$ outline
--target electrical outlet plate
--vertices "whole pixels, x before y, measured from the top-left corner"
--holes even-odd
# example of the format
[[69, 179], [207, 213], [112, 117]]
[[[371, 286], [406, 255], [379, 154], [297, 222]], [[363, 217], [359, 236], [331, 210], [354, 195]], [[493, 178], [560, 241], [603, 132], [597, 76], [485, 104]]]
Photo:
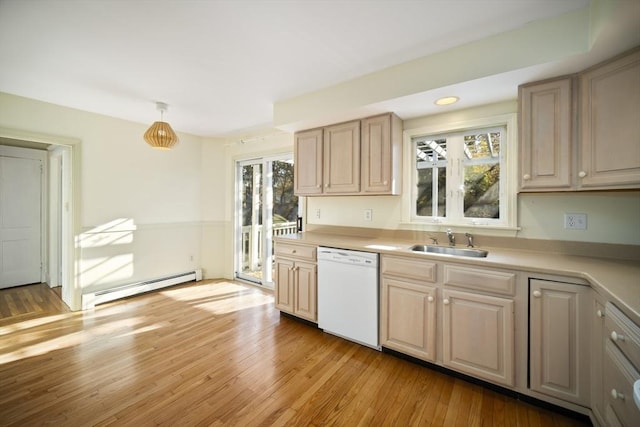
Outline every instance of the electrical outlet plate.
[[319, 219], [320, 219], [321, 215], [321, 212], [319, 208], [317, 209], [316, 210], [316, 218]]
[[587, 214], [581, 213], [564, 213], [564, 228], [566, 229], [583, 230], [587, 230]]
[[372, 221], [372, 209], [365, 209], [364, 212], [364, 221]]

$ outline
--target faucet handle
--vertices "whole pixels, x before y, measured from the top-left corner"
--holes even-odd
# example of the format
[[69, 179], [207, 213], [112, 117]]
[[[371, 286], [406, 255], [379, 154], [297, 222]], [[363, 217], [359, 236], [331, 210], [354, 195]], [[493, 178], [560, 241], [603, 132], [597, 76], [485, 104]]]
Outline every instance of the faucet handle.
[[471, 234], [467, 232], [465, 235], [467, 238], [468, 242], [467, 247], [473, 248], [474, 247], [473, 242], [473, 238], [472, 234]]

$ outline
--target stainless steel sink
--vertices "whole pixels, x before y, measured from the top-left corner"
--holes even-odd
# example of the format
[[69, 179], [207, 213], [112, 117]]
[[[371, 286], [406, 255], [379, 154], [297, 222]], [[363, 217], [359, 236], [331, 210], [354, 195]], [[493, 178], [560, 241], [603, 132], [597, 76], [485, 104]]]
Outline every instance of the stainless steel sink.
[[411, 251], [417, 252], [421, 252], [442, 254], [446, 254], [459, 256], [472, 257], [487, 257], [488, 251], [483, 250], [479, 249], [469, 248], [459, 248], [442, 246], [428, 245], [415, 245], [410, 248]]

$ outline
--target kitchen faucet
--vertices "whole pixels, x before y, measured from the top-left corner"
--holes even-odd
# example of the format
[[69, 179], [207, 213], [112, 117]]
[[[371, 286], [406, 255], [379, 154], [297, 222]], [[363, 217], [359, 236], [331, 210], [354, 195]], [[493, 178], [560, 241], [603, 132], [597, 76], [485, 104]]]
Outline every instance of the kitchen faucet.
[[451, 246], [455, 246], [455, 237], [451, 229], [447, 229], [447, 236], [449, 241], [449, 245]]

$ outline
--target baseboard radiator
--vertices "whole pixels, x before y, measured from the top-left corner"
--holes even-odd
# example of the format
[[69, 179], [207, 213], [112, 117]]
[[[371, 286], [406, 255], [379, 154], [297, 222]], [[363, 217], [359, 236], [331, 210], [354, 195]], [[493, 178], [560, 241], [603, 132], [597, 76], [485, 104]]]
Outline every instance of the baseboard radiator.
[[84, 310], [92, 308], [100, 304], [131, 296], [195, 280], [202, 280], [202, 270], [198, 269], [193, 271], [167, 276], [146, 281], [129, 284], [109, 289], [86, 293], [82, 295], [82, 309]]

